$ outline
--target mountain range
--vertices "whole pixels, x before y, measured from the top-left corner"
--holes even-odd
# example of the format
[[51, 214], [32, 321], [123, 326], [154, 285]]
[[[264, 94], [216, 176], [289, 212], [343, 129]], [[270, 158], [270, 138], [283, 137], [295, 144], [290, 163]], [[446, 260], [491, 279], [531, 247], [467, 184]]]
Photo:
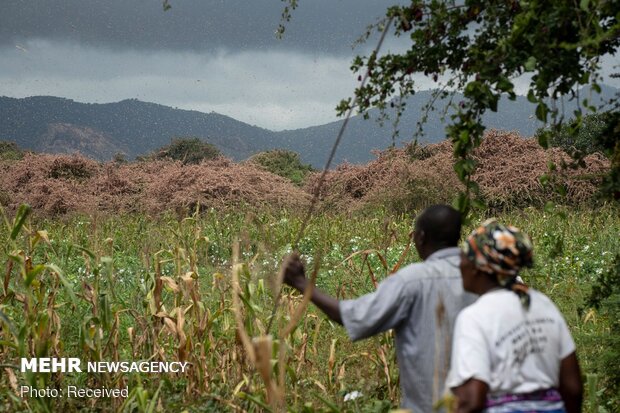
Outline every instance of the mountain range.
[[[198, 137], [215, 145], [226, 155], [236, 160], [244, 159], [257, 152], [277, 148], [288, 149], [300, 153], [302, 160], [316, 167], [323, 167], [343, 121], [300, 129], [277, 132], [244, 123], [224, 115], [177, 109], [158, 104], [139, 101], [134, 99], [102, 104], [82, 103], [60, 97], [36, 96], [25, 98], [0, 97], [0, 139], [13, 141], [23, 148], [39, 152], [58, 153], [70, 153], [77, 152], [98, 160], [108, 160], [118, 153], [124, 153], [129, 159], [148, 153], [169, 143], [174, 137]], [[360, 115], [353, 116], [350, 120], [334, 160], [335, 165], [343, 162], [364, 163], [373, 158], [372, 149], [384, 149], [393, 144], [400, 145], [411, 140], [424, 113], [424, 106], [432, 96], [432, 91], [420, 91], [406, 102], [406, 110], [398, 123], [398, 135], [394, 135], [394, 127], [390, 119], [382, 124], [378, 122], [379, 112], [373, 109], [367, 121]], [[518, 96], [515, 101], [501, 100], [497, 112], [486, 114], [483, 119], [485, 127], [517, 131], [524, 136], [532, 136], [541, 125], [532, 115], [535, 109], [525, 97]], [[447, 122], [438, 111], [430, 111], [418, 142], [423, 143], [437, 142], [445, 139], [445, 126]], [[602, 93], [594, 102], [614, 97], [620, 90], [604, 86]], [[564, 113], [571, 113], [576, 106], [574, 102], [565, 102]], [[446, 100], [438, 100], [435, 106], [442, 109]], [[457, 93], [452, 100], [457, 103], [461, 97]]]

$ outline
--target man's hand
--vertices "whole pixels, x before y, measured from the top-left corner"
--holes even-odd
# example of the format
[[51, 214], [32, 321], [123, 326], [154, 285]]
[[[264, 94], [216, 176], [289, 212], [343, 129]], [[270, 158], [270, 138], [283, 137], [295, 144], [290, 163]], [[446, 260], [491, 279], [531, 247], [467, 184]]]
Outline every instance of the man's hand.
[[284, 272], [284, 276], [283, 281], [288, 285], [302, 292], [304, 292], [307, 284], [307, 280], [305, 276], [305, 268], [303, 263], [298, 253], [293, 253], [287, 257], [286, 262], [286, 266]]
[[[285, 264], [283, 282], [304, 294], [309, 281], [305, 276], [305, 269], [298, 253], [293, 253], [285, 258]], [[318, 307], [331, 319], [339, 324], [343, 324], [340, 312], [338, 300], [324, 293], [315, 287], [312, 292], [311, 301]]]

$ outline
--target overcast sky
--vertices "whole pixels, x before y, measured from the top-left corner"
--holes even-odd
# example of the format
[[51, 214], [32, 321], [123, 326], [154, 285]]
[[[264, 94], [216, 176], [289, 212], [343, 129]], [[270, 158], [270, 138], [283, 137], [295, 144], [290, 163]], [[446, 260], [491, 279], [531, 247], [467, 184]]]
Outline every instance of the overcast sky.
[[[275, 37], [284, 3], [276, 0], [170, 0], [171, 9], [164, 13], [161, 0], [3, 0], [0, 17], [0, 95], [19, 97], [46, 95], [66, 97], [79, 101], [103, 103], [135, 98], [180, 108], [222, 113], [245, 122], [274, 130], [289, 129], [316, 125], [336, 120], [334, 108], [340, 99], [351, 95], [357, 78], [349, 69], [353, 56], [375, 47], [375, 40], [353, 50], [352, 45], [368, 25], [384, 14], [387, 3], [374, 0], [301, 0], [281, 41]], [[390, 40], [387, 49], [398, 50], [405, 46], [397, 40]]]

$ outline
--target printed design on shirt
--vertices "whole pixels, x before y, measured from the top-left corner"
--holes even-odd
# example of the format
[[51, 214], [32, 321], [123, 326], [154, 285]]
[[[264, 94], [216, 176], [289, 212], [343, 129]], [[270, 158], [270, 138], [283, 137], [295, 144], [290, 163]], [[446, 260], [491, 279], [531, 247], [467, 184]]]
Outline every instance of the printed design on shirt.
[[522, 321], [516, 325], [500, 337], [495, 343], [495, 347], [508, 346], [510, 351], [509, 358], [510, 356], [512, 366], [521, 366], [529, 355], [543, 353], [549, 341], [549, 338], [546, 332], [549, 331], [550, 326], [555, 324], [557, 320], [547, 317], [534, 318], [536, 319]]

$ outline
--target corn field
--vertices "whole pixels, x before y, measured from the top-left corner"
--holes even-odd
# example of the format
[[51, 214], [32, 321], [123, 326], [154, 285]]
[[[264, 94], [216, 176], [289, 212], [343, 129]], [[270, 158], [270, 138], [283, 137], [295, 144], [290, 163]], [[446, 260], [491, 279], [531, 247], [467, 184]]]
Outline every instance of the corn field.
[[[3, 268], [0, 295], [0, 411], [98, 411], [109, 412], [208, 411], [339, 411], [383, 412], [398, 407], [399, 385], [392, 339], [390, 332], [359, 343], [350, 343], [344, 330], [321, 315], [304, 297], [280, 285], [282, 259], [290, 252], [302, 218], [290, 212], [257, 212], [248, 208], [235, 211], [200, 210], [189, 216], [167, 215], [155, 217], [139, 214], [77, 216], [51, 220], [34, 217], [26, 205], [13, 214], [2, 213], [0, 264]], [[606, 377], [599, 375], [597, 338], [609, 332], [609, 320], [592, 309], [578, 312], [594, 278], [609, 267], [620, 246], [620, 218], [617, 209], [606, 207], [596, 210], [548, 212], [532, 209], [506, 214], [500, 218], [523, 228], [533, 236], [537, 265], [524, 275], [528, 284], [548, 294], [562, 309], [577, 343], [583, 370], [591, 385], [586, 408], [592, 412], [617, 401], [598, 391]], [[298, 247], [317, 286], [340, 298], [351, 298], [372, 291], [381, 280], [400, 265], [419, 260], [411, 243], [412, 216], [388, 216], [382, 210], [354, 215], [319, 215], [312, 220]], [[190, 367], [183, 373], [91, 373], [83, 372], [33, 373], [20, 371], [20, 358], [79, 357], [83, 362], [124, 361], [188, 362]], [[128, 388], [127, 398], [21, 397], [21, 387], [61, 389], [70, 385], [92, 388]]]

